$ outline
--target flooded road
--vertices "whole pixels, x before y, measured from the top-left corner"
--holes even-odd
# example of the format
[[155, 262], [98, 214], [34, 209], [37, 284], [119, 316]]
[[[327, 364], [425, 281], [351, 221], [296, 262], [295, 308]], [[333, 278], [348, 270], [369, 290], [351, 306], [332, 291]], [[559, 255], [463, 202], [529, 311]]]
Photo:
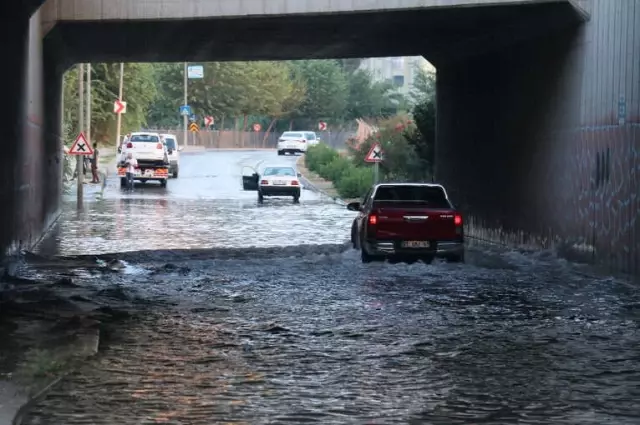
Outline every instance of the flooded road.
[[[547, 253], [525, 254], [485, 248], [469, 250], [467, 264], [361, 264], [358, 255], [345, 243], [353, 214], [307, 190], [298, 206], [285, 199], [257, 205], [255, 193], [240, 190], [240, 163], [276, 159], [275, 152], [213, 152], [183, 156], [180, 179], [170, 181], [166, 192], [146, 187], [130, 195], [108, 187], [104, 200], [92, 202], [79, 217], [69, 207], [57, 238], [42, 248], [68, 255], [125, 251], [126, 270], [110, 277], [87, 274], [78, 281], [94, 286], [120, 284], [130, 296], [170, 299], [176, 306], [154, 308], [104, 340], [100, 355], [69, 377], [38, 405], [27, 424], [305, 424], [636, 424], [640, 420], [639, 291], [622, 281], [594, 276], [586, 268], [572, 265]], [[150, 214], [159, 225], [141, 226], [141, 215]], [[126, 210], [116, 206], [126, 204], [137, 205]], [[139, 249], [152, 250], [141, 256]]]

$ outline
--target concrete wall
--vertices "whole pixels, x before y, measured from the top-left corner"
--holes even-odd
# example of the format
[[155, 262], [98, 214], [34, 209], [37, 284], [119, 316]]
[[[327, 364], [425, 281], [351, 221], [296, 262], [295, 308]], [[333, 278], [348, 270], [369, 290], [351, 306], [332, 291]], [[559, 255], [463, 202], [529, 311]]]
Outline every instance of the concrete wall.
[[[55, 155], [60, 153], [59, 143], [56, 148], [46, 136], [52, 129], [45, 120], [45, 107], [47, 98], [51, 105], [54, 99], [59, 102], [54, 86], [47, 85], [46, 91], [44, 78], [45, 64], [43, 58], [40, 14], [37, 12], [30, 17], [23, 16], [24, 20], [20, 21], [17, 16], [12, 26], [13, 34], [5, 40], [4, 53], [10, 55], [15, 66], [6, 67], [6, 72], [13, 72], [12, 81], [5, 89], [9, 92], [7, 98], [18, 104], [6, 115], [8, 132], [5, 139], [5, 144], [1, 158], [3, 178], [0, 183], [0, 193], [4, 208], [2, 230], [0, 234], [0, 245], [5, 255], [21, 249], [28, 249], [39, 239], [43, 232], [57, 217], [58, 206], [60, 173], [61, 167], [57, 165]], [[46, 111], [55, 116], [56, 111]]]
[[[609, 265], [613, 269], [638, 273], [640, 266], [640, 234], [636, 229], [638, 183], [636, 173], [640, 164], [637, 151], [640, 143], [640, 65], [640, 5], [635, 1], [584, 0], [581, 5], [592, 13], [592, 19], [581, 27], [462, 62], [453, 61], [438, 67], [438, 115], [437, 177], [450, 189], [453, 199], [470, 214], [468, 235], [510, 244], [560, 248], [566, 253]], [[626, 108], [626, 120], [618, 122], [619, 103]]]

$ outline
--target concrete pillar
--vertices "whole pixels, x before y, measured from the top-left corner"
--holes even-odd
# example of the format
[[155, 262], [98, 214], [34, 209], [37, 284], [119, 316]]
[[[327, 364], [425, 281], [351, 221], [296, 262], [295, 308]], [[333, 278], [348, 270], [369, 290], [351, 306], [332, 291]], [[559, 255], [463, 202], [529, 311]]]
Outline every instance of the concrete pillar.
[[3, 99], [7, 104], [1, 117], [3, 130], [2, 155], [0, 155], [0, 199], [2, 199], [2, 209], [0, 209], [0, 256], [6, 254], [8, 248], [13, 244], [14, 240], [17, 218], [16, 210], [19, 203], [19, 171], [18, 158], [21, 157], [25, 118], [24, 113], [24, 90], [26, 79], [26, 67], [28, 47], [29, 25], [28, 15], [19, 13], [19, 9], [12, 14], [10, 10], [5, 12], [5, 18], [0, 26], [0, 36], [2, 40], [2, 52], [5, 63], [3, 69], [4, 76]]

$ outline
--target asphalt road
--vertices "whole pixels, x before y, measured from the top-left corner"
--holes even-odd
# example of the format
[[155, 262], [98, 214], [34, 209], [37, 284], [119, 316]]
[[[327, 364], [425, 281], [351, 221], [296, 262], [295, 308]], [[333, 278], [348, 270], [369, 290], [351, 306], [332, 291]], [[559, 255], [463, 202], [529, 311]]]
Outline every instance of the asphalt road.
[[171, 300], [132, 321], [103, 344], [101, 354], [63, 383], [38, 406], [28, 424], [308, 424], [637, 424], [640, 417], [639, 292], [623, 281], [592, 275], [589, 269], [559, 260], [550, 253], [527, 254], [488, 248], [469, 248], [467, 264], [362, 264], [346, 242], [353, 213], [307, 190], [298, 206], [288, 200], [270, 200], [259, 207], [255, 194], [240, 190], [241, 166], [262, 161], [295, 161], [276, 157], [275, 152], [242, 151], [183, 155], [180, 179], [170, 181], [167, 190], [146, 185], [129, 194], [109, 185], [102, 200], [91, 201], [79, 215], [69, 203], [58, 236], [42, 246], [42, 250], [67, 255], [118, 252], [128, 266], [121, 273], [78, 276], [84, 285], [118, 285], [131, 297]]

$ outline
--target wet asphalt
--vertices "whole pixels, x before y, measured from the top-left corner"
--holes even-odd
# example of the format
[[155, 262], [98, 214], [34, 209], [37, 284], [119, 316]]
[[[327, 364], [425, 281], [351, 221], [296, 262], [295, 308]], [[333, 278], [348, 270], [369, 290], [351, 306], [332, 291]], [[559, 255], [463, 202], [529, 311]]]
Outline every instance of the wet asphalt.
[[424, 424], [636, 424], [640, 422], [639, 292], [624, 281], [595, 274], [585, 267], [571, 264], [547, 252], [529, 254], [488, 247], [469, 247], [467, 264], [362, 264], [347, 242], [353, 213], [317, 193], [306, 189], [297, 205], [289, 199], [270, 199], [258, 206], [256, 193], [241, 191], [242, 167], [263, 163], [296, 163], [293, 157], [282, 158], [269, 151], [215, 151], [182, 156], [180, 176], [163, 189], [153, 183], [137, 187], [133, 194], [120, 191], [117, 180], [109, 181], [102, 197], [88, 192], [84, 210], [78, 213], [72, 200], [68, 198], [57, 234], [42, 244], [40, 252], [67, 256], [117, 253], [127, 267], [113, 274], [78, 273], [78, 279], [86, 285], [120, 285], [129, 296], [170, 301], [127, 323], [103, 343], [100, 355], [69, 377], [39, 404], [27, 423], [36, 424]]

